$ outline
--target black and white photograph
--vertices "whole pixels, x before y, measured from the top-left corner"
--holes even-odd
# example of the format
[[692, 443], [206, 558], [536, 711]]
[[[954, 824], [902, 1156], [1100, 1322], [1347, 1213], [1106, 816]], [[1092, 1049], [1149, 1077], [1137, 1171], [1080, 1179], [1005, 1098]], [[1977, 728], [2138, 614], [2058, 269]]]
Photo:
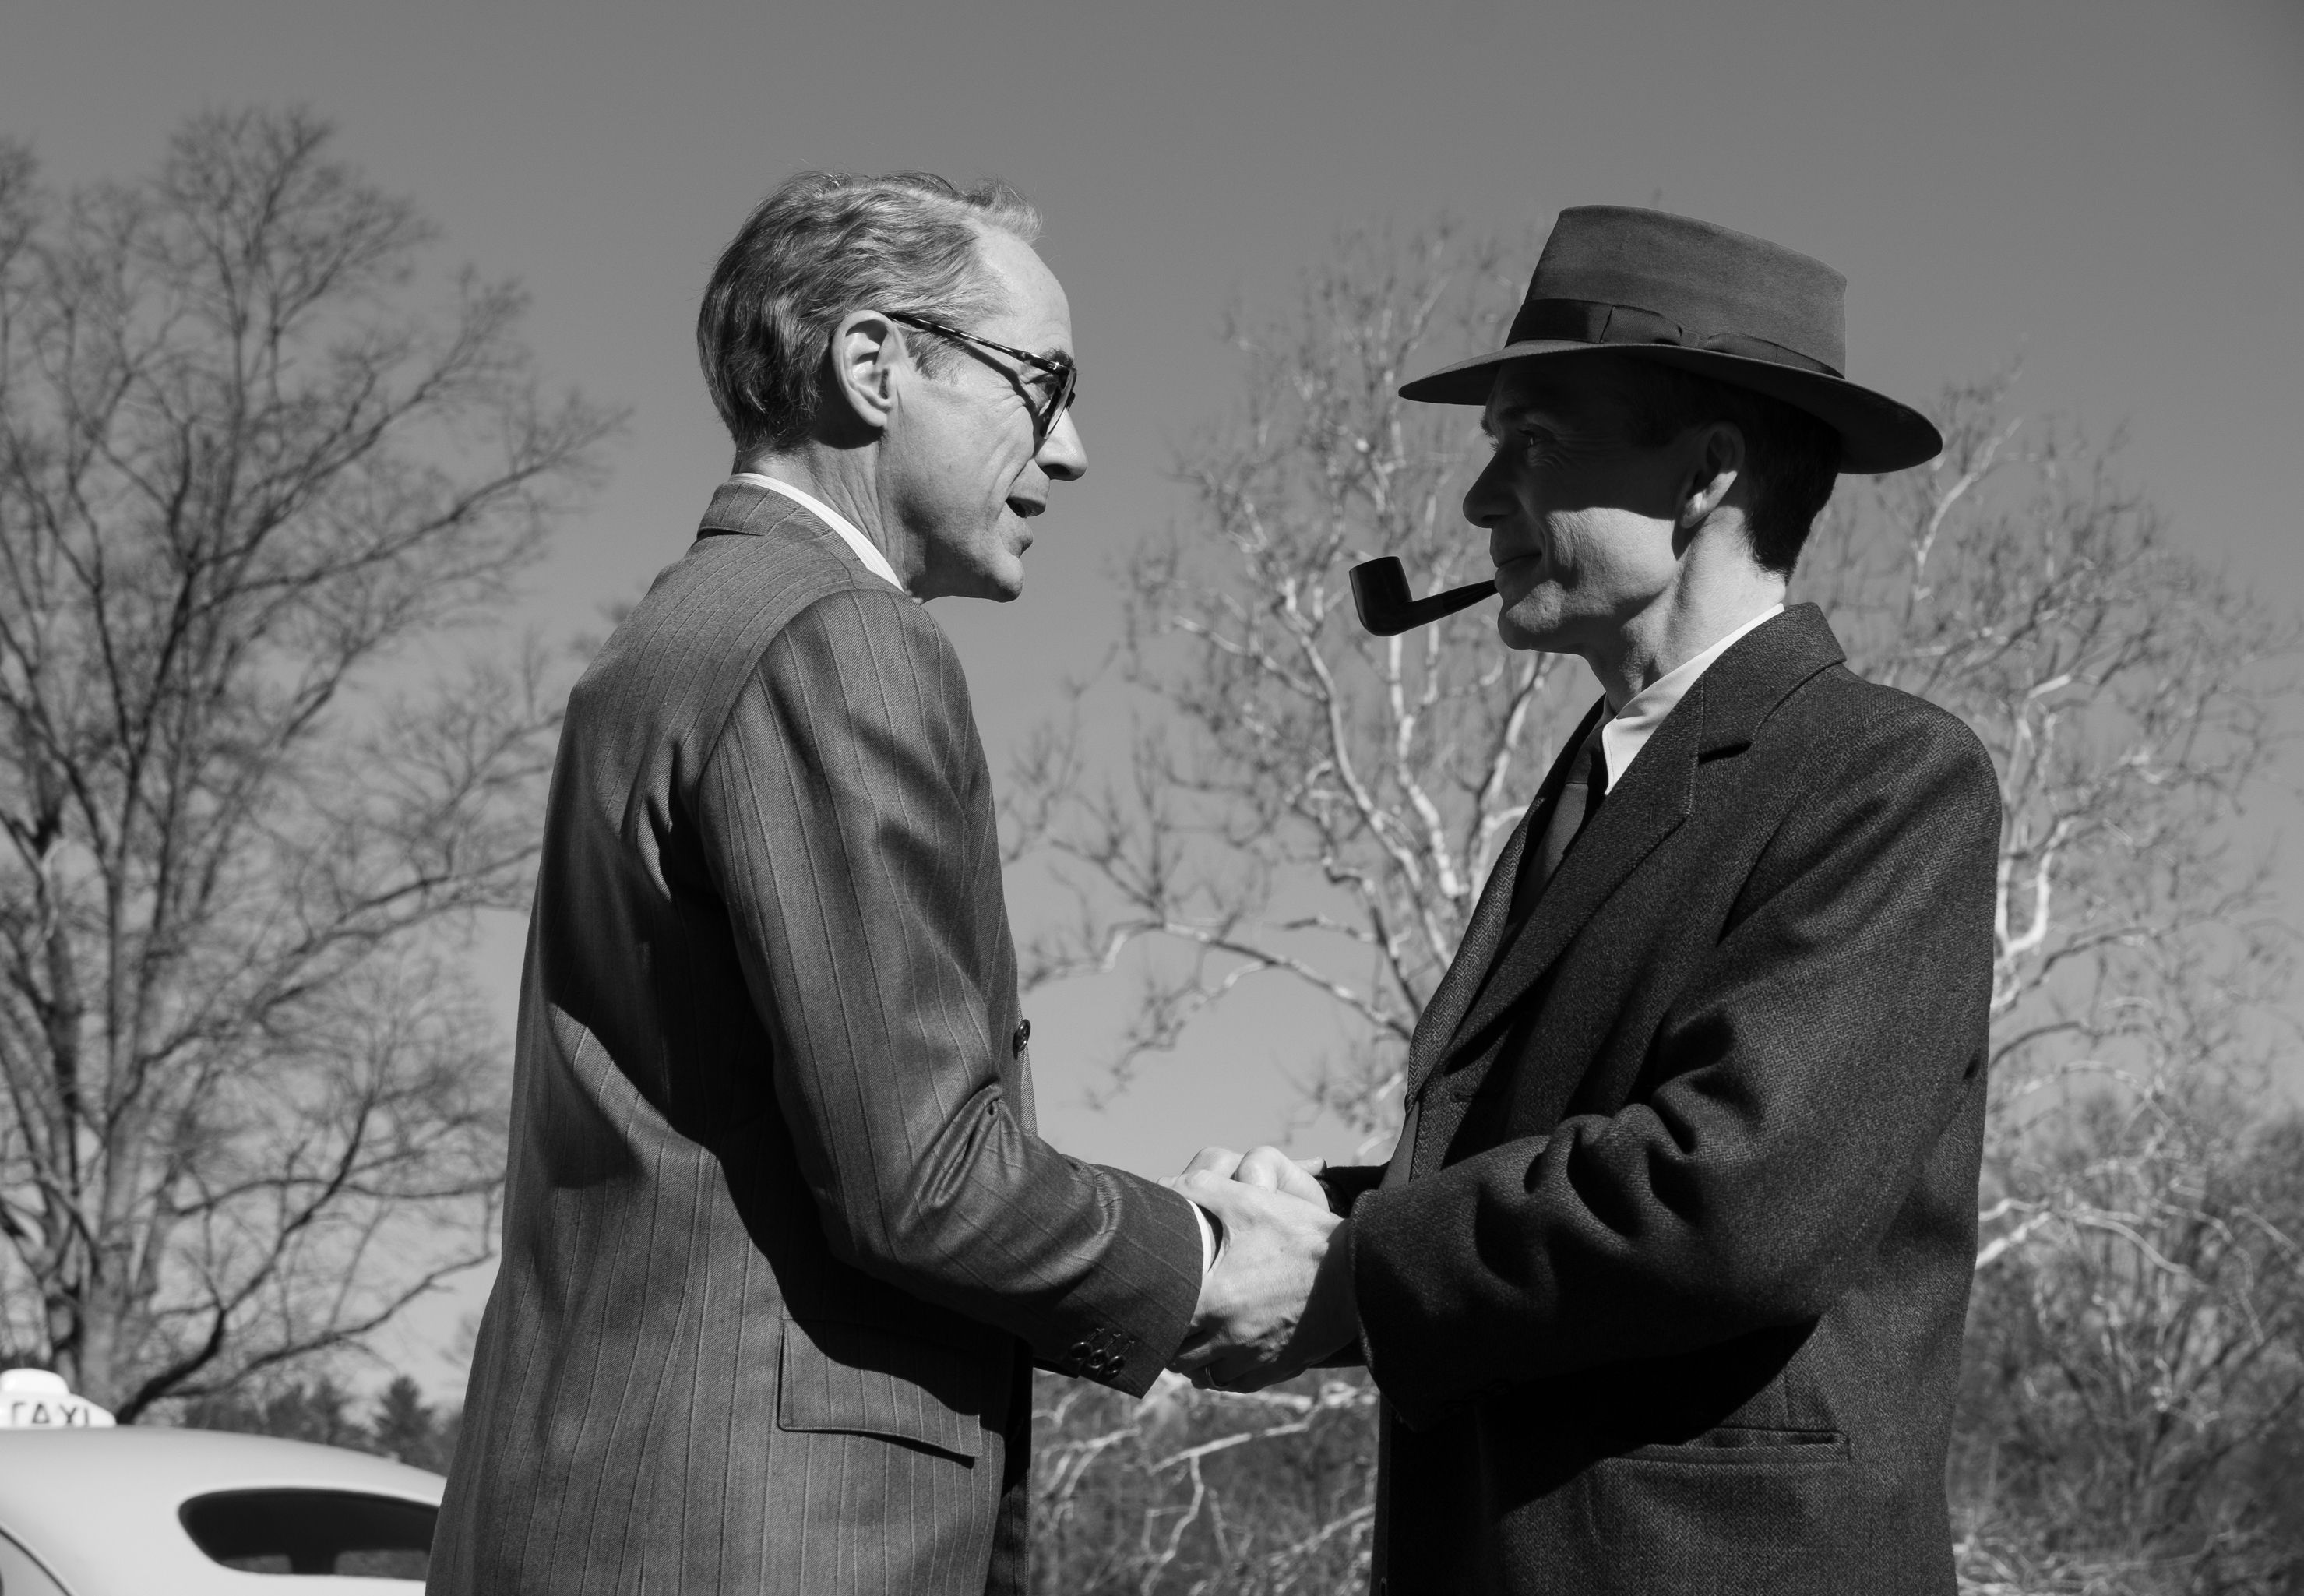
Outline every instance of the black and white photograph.
[[2304, 6], [2292, 0], [1565, 0], [733, 3], [730, 0], [0, 0], [0, 1596], [2304, 1596]]

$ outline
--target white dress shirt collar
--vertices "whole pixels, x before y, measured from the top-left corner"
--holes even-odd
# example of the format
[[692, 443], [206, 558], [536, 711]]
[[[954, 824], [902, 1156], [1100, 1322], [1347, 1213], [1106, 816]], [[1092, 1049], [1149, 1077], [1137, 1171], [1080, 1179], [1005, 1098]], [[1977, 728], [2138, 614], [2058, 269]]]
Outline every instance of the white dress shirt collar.
[[847, 544], [868, 571], [902, 590], [905, 588], [881, 550], [852, 523], [817, 498], [790, 484], [755, 471], [739, 471], [731, 477], [730, 482], [769, 490], [783, 495], [815, 514]]
[[1600, 735], [1608, 787], [1614, 787], [1649, 739], [1705, 671], [1734, 643], [1764, 623], [1784, 612], [1781, 602], [1758, 614], [1662, 676], [1629, 700], [1614, 717], [1603, 724]]

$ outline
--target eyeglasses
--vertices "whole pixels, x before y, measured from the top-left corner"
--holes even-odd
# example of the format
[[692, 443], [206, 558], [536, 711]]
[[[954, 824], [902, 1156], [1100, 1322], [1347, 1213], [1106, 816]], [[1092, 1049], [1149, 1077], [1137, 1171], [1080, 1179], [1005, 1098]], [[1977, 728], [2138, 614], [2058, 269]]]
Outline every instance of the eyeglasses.
[[1037, 436], [1046, 438], [1077, 396], [1079, 389], [1079, 369], [1068, 360], [1055, 360], [979, 336], [909, 312], [886, 312], [890, 319], [913, 327], [1002, 353], [1055, 378], [1054, 386], [1044, 404], [1032, 413]]

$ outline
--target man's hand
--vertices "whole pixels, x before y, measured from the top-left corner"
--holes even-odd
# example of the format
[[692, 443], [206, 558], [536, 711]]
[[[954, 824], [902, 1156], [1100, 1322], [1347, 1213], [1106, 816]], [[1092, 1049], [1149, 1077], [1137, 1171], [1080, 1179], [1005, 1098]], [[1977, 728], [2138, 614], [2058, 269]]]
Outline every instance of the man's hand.
[[[1232, 1163], [1229, 1178], [1217, 1171], [1231, 1155], [1212, 1148], [1171, 1185], [1216, 1217], [1225, 1230], [1223, 1248], [1202, 1286], [1190, 1334], [1170, 1365], [1201, 1385], [1233, 1390], [1253, 1390], [1288, 1378], [1342, 1347], [1358, 1332], [1343, 1221], [1328, 1210], [1323, 1192], [1304, 1168], [1267, 1148]], [[1242, 1169], [1275, 1182], [1275, 1190], [1239, 1176]]]
[[1181, 1190], [1180, 1181], [1198, 1174], [1205, 1174], [1296, 1196], [1303, 1200], [1326, 1205], [1326, 1194], [1315, 1177], [1325, 1169], [1326, 1159], [1318, 1157], [1296, 1161], [1275, 1146], [1260, 1145], [1243, 1155], [1218, 1146], [1204, 1147], [1187, 1165], [1180, 1176], [1164, 1183]]
[[1221, 1179], [1232, 1179], [1243, 1160], [1243, 1155], [1224, 1147], [1211, 1145], [1202, 1149], [1190, 1159], [1178, 1176], [1165, 1180], [1164, 1184], [1174, 1188], [1183, 1180], [1196, 1175], [1209, 1175]]
[[1326, 1191], [1315, 1177], [1325, 1168], [1326, 1159], [1293, 1159], [1278, 1149], [1266, 1144], [1252, 1150], [1241, 1159], [1232, 1177], [1236, 1182], [1283, 1193], [1326, 1208], [1328, 1201]]

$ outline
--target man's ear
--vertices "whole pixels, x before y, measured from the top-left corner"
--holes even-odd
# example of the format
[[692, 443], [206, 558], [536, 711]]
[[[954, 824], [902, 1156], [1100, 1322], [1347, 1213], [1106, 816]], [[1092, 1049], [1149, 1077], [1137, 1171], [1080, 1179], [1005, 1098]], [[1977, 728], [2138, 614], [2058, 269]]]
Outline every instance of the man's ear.
[[885, 431], [894, 404], [898, 370], [911, 369], [911, 355], [896, 326], [882, 312], [867, 310], [849, 312], [834, 329], [827, 352], [830, 381], [826, 396], [832, 402], [823, 420], [842, 430], [859, 426], [875, 435]]
[[1692, 531], [1725, 503], [1745, 474], [1745, 441], [1740, 428], [1731, 421], [1715, 421], [1697, 429], [1690, 440], [1694, 457], [1684, 486], [1678, 520], [1682, 530]]

